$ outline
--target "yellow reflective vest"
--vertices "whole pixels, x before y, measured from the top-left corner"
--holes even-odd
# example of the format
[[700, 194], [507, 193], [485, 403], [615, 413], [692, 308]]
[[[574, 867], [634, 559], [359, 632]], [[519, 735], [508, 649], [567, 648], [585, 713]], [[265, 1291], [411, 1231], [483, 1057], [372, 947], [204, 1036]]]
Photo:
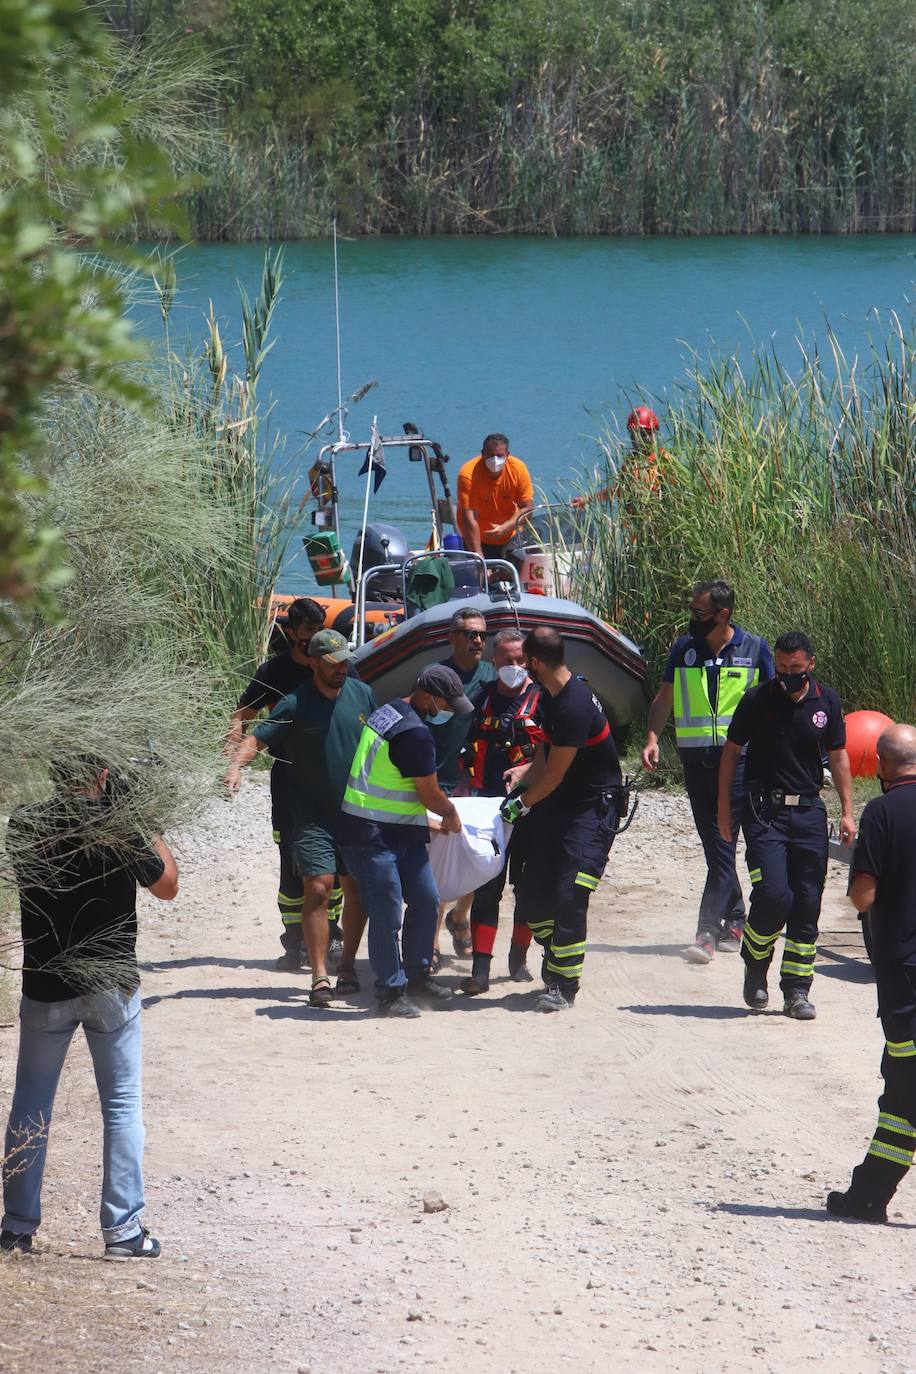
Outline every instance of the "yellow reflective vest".
[[388, 742], [397, 733], [415, 726], [416, 718], [412, 710], [405, 702], [395, 701], [379, 708], [370, 715], [362, 731], [353, 760], [343, 799], [342, 808], [344, 812], [378, 823], [428, 826], [426, 807], [419, 798], [413, 779], [404, 777], [391, 760]]
[[734, 662], [730, 651], [732, 644], [726, 645], [718, 657], [718, 689], [715, 708], [710, 700], [707, 669], [717, 663], [712, 657], [692, 664], [686, 663], [674, 668], [674, 715], [677, 747], [681, 749], [723, 747], [736, 706], [746, 691], [759, 682], [759, 666], [763, 643], [761, 638], [744, 631]]

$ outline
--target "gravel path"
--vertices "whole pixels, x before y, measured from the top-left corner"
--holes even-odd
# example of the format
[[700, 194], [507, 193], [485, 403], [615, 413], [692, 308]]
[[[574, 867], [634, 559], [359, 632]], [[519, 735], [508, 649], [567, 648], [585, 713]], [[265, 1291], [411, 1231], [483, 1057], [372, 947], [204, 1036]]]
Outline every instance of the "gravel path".
[[[707, 969], [687, 966], [679, 954], [693, 932], [702, 858], [683, 798], [645, 794], [635, 829], [619, 841], [595, 900], [583, 991], [571, 1016], [541, 1018], [529, 1010], [531, 994], [503, 979], [509, 921], [500, 932], [491, 992], [399, 1025], [374, 1018], [368, 992], [325, 1013], [307, 1007], [307, 978], [274, 972], [278, 943], [266, 781], [249, 777], [237, 801], [216, 804], [206, 822], [182, 842], [183, 892], [174, 905], [143, 903], [148, 1219], [165, 1250], [157, 1264], [101, 1265], [96, 1221], [101, 1133], [86, 1047], [75, 1043], [58, 1099], [46, 1185], [41, 1255], [0, 1265], [0, 1371], [52, 1370], [389, 1371], [411, 1368], [541, 1374], [544, 1369], [651, 1371], [837, 1370], [897, 1374], [915, 1368], [913, 1235], [916, 1195], [904, 1185], [890, 1228], [873, 1228], [828, 1221], [822, 1205], [828, 1187], [845, 1184], [873, 1126], [881, 1036], [856, 921], [843, 899], [845, 871], [831, 866], [814, 994], [819, 1020], [809, 1026], [744, 1011], [739, 957], [720, 954]], [[12, 1089], [15, 1030], [0, 1029], [0, 1108]], [[436, 1190], [448, 1207], [424, 1212], [423, 1196]]]

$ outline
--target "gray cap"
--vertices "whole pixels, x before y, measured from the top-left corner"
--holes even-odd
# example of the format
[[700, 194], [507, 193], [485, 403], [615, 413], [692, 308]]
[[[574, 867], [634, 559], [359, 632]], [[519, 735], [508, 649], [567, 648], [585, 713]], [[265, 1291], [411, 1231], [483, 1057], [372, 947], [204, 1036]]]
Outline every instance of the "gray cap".
[[418, 687], [446, 701], [449, 707], [459, 716], [467, 715], [473, 713], [475, 707], [465, 695], [462, 681], [453, 669], [443, 664], [437, 664], [429, 667], [420, 674], [417, 681]]
[[323, 629], [313, 635], [308, 648], [308, 656], [315, 658], [325, 658], [336, 663], [347, 662], [353, 658], [353, 654], [345, 637], [336, 631], [329, 629]]

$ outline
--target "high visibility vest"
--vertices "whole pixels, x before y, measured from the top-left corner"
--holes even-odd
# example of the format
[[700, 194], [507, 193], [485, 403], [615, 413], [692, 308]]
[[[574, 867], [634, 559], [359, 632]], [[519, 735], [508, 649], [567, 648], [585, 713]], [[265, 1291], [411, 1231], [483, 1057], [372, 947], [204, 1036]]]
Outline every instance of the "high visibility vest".
[[395, 701], [379, 708], [370, 715], [362, 731], [351, 766], [342, 804], [343, 811], [378, 823], [426, 826], [428, 822], [426, 807], [420, 799], [413, 779], [404, 777], [390, 759], [389, 740], [406, 729], [414, 727], [415, 722], [409, 718], [413, 713], [406, 703]]
[[714, 710], [709, 697], [707, 666], [703, 663], [676, 667], [674, 671], [674, 715], [677, 747], [681, 749], [719, 747], [723, 745], [737, 705], [747, 690], [758, 683], [762, 639], [744, 632], [740, 656], [746, 662], [739, 664], [732, 663], [727, 656], [719, 667], [717, 704]]

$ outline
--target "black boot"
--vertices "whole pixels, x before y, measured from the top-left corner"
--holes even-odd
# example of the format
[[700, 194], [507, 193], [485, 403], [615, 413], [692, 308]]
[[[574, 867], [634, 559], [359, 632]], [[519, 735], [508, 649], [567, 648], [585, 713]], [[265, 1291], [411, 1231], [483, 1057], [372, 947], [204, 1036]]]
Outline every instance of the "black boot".
[[489, 977], [492, 955], [475, 952], [472, 959], [472, 971], [470, 976], [461, 983], [461, 990], [465, 995], [472, 996], [486, 992], [489, 988]]
[[508, 969], [511, 980], [518, 982], [528, 982], [533, 981], [533, 976], [528, 969], [526, 964], [527, 954], [527, 947], [511, 943], [508, 958]]
[[290, 972], [297, 971], [301, 968], [303, 947], [301, 924], [284, 925], [280, 939], [284, 952], [276, 961], [276, 970]]
[[880, 1224], [887, 1222], [887, 1206], [908, 1171], [907, 1167], [867, 1154], [862, 1163], [854, 1169], [850, 1188], [845, 1192], [832, 1192], [828, 1195], [826, 1204], [828, 1212], [836, 1216]]

